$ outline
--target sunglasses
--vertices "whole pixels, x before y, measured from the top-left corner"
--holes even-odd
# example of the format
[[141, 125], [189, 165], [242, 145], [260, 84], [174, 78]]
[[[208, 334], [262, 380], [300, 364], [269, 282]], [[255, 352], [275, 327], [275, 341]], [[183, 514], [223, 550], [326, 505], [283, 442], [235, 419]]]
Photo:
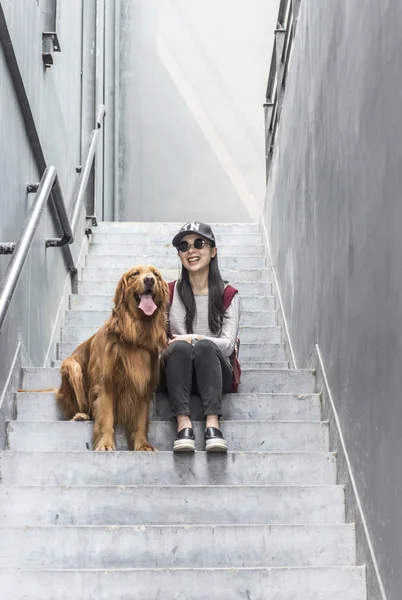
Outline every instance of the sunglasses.
[[[183, 241], [178, 244], [177, 249], [179, 252], [183, 253], [188, 252], [192, 245], [190, 245], [187, 241]], [[200, 238], [198, 238], [194, 240], [194, 242], [193, 247], [198, 250], [202, 249], [207, 243], [204, 239]]]

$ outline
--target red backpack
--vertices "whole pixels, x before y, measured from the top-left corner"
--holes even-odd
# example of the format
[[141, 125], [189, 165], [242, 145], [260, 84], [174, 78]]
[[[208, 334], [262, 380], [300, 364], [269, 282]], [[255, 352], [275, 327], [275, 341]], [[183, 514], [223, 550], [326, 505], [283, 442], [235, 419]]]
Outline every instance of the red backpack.
[[[233, 376], [231, 386], [228, 393], [237, 393], [240, 382], [241, 376], [241, 366], [238, 358], [239, 354], [240, 340], [238, 337], [236, 340], [235, 347], [230, 357], [230, 362], [232, 366], [233, 372]], [[224, 291], [223, 298], [223, 303], [225, 311], [229, 307], [234, 296], [238, 293], [237, 289], [229, 285], [227, 285]], [[170, 304], [172, 304], [176, 282], [177, 281], [170, 281], [168, 285], [170, 293]]]

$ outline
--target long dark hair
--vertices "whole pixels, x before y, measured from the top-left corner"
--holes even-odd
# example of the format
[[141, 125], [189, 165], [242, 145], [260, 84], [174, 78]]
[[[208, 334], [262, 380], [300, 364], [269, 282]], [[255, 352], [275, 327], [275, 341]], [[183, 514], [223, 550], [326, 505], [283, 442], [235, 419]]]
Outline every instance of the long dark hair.
[[[221, 333], [224, 315], [223, 296], [225, 285], [219, 270], [217, 254], [211, 261], [209, 266], [208, 283], [209, 294], [208, 301], [208, 317], [209, 329], [213, 334], [218, 335]], [[193, 324], [196, 314], [196, 306], [194, 296], [189, 277], [188, 270], [182, 265], [181, 279], [177, 282], [177, 287], [180, 298], [185, 308], [186, 312], [185, 324], [187, 333], [189, 334], [193, 333]]]

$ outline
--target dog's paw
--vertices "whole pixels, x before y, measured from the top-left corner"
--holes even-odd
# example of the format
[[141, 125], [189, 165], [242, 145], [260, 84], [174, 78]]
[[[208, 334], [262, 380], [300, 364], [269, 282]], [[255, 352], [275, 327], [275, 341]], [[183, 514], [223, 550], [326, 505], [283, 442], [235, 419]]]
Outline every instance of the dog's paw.
[[157, 452], [157, 449], [153, 446], [148, 443], [144, 443], [142, 444], [134, 447], [135, 452], [136, 451], [155, 452]]
[[72, 421], [89, 421], [90, 419], [89, 415], [85, 413], [76, 413], [72, 419], [69, 420]]
[[110, 440], [101, 439], [94, 445], [93, 450], [96, 451], [115, 451], [116, 449], [114, 442]]

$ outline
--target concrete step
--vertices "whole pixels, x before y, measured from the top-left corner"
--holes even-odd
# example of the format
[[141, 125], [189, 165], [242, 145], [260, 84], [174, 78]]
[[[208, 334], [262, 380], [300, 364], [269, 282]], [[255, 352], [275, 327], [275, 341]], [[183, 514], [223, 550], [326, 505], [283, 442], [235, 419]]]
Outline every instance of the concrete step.
[[[244, 371], [252, 369], [258, 369], [262, 370], [273, 369], [288, 369], [289, 365], [287, 361], [242, 361], [242, 368]], [[59, 359], [57, 360], [53, 360], [51, 366], [59, 369], [63, 361]]]
[[[284, 345], [279, 343], [273, 344], [265, 344], [261, 343], [257, 344], [251, 344], [241, 343], [239, 356], [241, 362], [248, 361], [253, 361], [261, 359], [268, 361], [285, 361], [286, 357]], [[57, 345], [57, 360], [62, 360], [72, 354], [75, 350], [78, 344], [75, 342], [59, 342]]]
[[[69, 298], [69, 308], [72, 310], [111, 310], [113, 303], [113, 299], [112, 295], [93, 296], [81, 294], [71, 294]], [[262, 311], [275, 310], [275, 300], [274, 296], [241, 296], [241, 304], [242, 310], [249, 311]]]
[[283, 343], [244, 343], [242, 342], [240, 346], [239, 356], [240, 362], [249, 361], [253, 361], [261, 359], [269, 361], [272, 360], [282, 361], [286, 360], [285, 348]]
[[[108, 295], [112, 301], [117, 283], [117, 280], [113, 281], [87, 281], [79, 282], [78, 289], [79, 294], [91, 296], [104, 295]], [[255, 293], [256, 296], [266, 295], [271, 296], [272, 294], [272, 284], [269, 282], [238, 282], [231, 281], [231, 284], [235, 286], [238, 289], [241, 296]], [[174, 274], [170, 273], [169, 278], [166, 278], [167, 281], [176, 280], [179, 275], [177, 270]]]
[[[226, 394], [222, 406], [224, 420], [262, 420], [319, 421], [321, 417], [321, 402], [318, 394], [303, 395], [295, 394]], [[55, 393], [16, 393], [17, 419], [28, 421], [53, 421], [63, 419], [55, 400]], [[156, 394], [155, 399], [151, 406], [151, 420], [167, 420], [171, 418], [171, 406], [168, 396]], [[193, 395], [190, 404], [191, 415], [194, 420], [202, 420], [204, 415], [201, 399]]]
[[[97, 227], [93, 229], [94, 233], [112, 233], [119, 234], [125, 232], [136, 234], [138, 233], [157, 234], [160, 240], [160, 234], [167, 234], [169, 243], [183, 225], [183, 223], [171, 222], [99, 222]], [[260, 233], [260, 225], [257, 223], [209, 223], [216, 237], [217, 236], [225, 233], [230, 234]]]
[[[230, 282], [237, 288], [236, 282], [264, 282], [268, 283], [270, 280], [270, 270], [263, 268], [247, 268], [247, 262], [242, 270], [236, 269], [231, 269], [220, 266], [222, 276], [224, 280]], [[121, 276], [127, 269], [115, 267], [115, 268], [102, 267], [96, 268], [86, 267], [82, 272], [82, 281], [93, 282], [109, 281], [114, 282], [115, 287]], [[176, 280], [180, 274], [178, 258], [176, 268], [172, 268], [168, 269], [160, 268], [162, 276], [168, 281]], [[129, 268], [134, 267], [137, 263], [133, 262]], [[155, 268], [160, 265], [154, 264]]]
[[[344, 490], [342, 486], [118, 486], [72, 486], [67, 487], [55, 486], [0, 486], [0, 526], [92, 526], [159, 525], [174, 525], [290, 523], [296, 524], [343, 523], [345, 519], [344, 500]], [[199, 510], [202, 505], [208, 510]]]
[[355, 564], [355, 530], [353, 524], [270, 525], [216, 525], [152, 526], [72, 527], [51, 526], [45, 527], [0, 527], [0, 568], [41, 568], [82, 569], [151, 568], [193, 567], [204, 568], [228, 568], [282, 566], [351, 566]]
[[250, 344], [259, 342], [263, 345], [268, 344], [278, 344], [282, 343], [282, 331], [280, 326], [267, 326], [264, 325], [260, 326], [239, 326], [239, 337], [241, 341], [241, 344]]
[[[265, 343], [278, 343], [282, 342], [281, 328], [278, 326], [250, 326], [242, 327], [239, 328], [239, 337], [242, 343], [254, 343], [258, 342]], [[62, 327], [61, 341], [75, 342], [78, 345], [93, 335], [100, 328], [96, 326], [73, 326], [67, 325]]]
[[277, 311], [272, 311], [248, 310], [242, 309], [240, 316], [240, 324], [243, 326], [270, 326], [278, 324], [278, 316]]
[[[91, 248], [97, 245], [125, 245], [145, 247], [153, 247], [157, 249], [164, 247], [170, 250], [174, 249], [171, 243], [174, 235], [161, 237], [160, 233], [154, 232], [143, 232], [131, 233], [126, 231], [114, 233], [106, 232], [98, 233], [94, 227], [93, 231]], [[259, 244], [263, 244], [263, 237], [261, 233], [235, 233], [221, 232], [216, 235], [217, 246], [220, 251], [223, 247], [236, 246], [247, 247]]]
[[[109, 310], [67, 310], [65, 314], [65, 325], [84, 326], [82, 325], [99, 327], [110, 317], [111, 311]], [[242, 310], [240, 321], [242, 326], [268, 326], [277, 325], [277, 311], [250, 311]]]
[[[245, 370], [242, 374], [241, 383], [239, 389], [240, 393], [299, 393], [301, 394], [314, 392], [315, 382], [314, 372], [307, 370], [279, 369], [265, 370], [267, 371], [251, 370]], [[31, 390], [37, 390], [58, 387], [60, 383], [60, 377], [59, 370], [54, 368], [23, 368], [22, 389]]]
[[120, 600], [132, 600], [134, 589], [137, 597], [149, 600], [205, 600], [207, 590], [213, 590], [216, 596], [208, 595], [223, 600], [239, 600], [244, 599], [255, 600], [366, 600], [365, 575], [365, 567], [270, 567], [272, 568], [200, 569], [130, 569], [108, 570], [0, 570], [0, 587], [8, 591], [7, 600], [45, 600], [91, 600], [108, 600], [112, 598]]
[[230, 452], [226, 455], [201, 453], [176, 455], [172, 452], [147, 453], [143, 452], [24, 452], [2, 451], [0, 455], [0, 469], [2, 485], [11, 485], [184, 485], [336, 485], [336, 456], [332, 453], [317, 453], [295, 452], [278, 453], [260, 452]]
[[243, 369], [241, 377], [241, 382], [239, 388], [239, 392], [256, 393], [311, 393], [315, 391], [315, 374], [311, 371], [307, 370], [275, 369], [259, 370], [261, 369]]
[[[105, 268], [125, 271], [138, 264], [153, 265], [160, 269], [177, 269], [181, 261], [172, 247], [170, 254], [163, 256], [153, 253], [145, 254], [144, 251], [140, 254], [131, 253], [125, 256], [113, 255], [107, 257], [90, 254], [86, 257], [86, 268], [97, 269], [101, 269]], [[219, 256], [219, 264], [221, 269], [223, 268], [233, 270], [253, 268], [254, 269], [264, 269], [266, 265], [264, 256], [247, 256], [243, 250], [242, 254], [235, 256]]]
[[[129, 243], [122, 243], [120, 240], [115, 243], [110, 243], [108, 238], [96, 237], [97, 242], [91, 245], [90, 256], [102, 256], [106, 258], [112, 256], [118, 256], [122, 257], [133, 256], [138, 256], [142, 254], [152, 254], [161, 257], [171, 256], [177, 254], [176, 249], [170, 243], [161, 242], [161, 240], [154, 237], [150, 240], [147, 238], [140, 241], [134, 235]], [[252, 239], [246, 240], [242, 244], [237, 241], [237, 245], [232, 242], [237, 240], [230, 240], [232, 243], [227, 243], [225, 238], [219, 242], [218, 252], [220, 260], [228, 256], [238, 256], [242, 255], [253, 256], [263, 256], [265, 252], [263, 244], [255, 240], [253, 234], [247, 234]]]
[[[283, 451], [326, 452], [329, 447], [327, 422], [277, 421], [224, 421], [221, 426], [231, 451]], [[17, 420], [6, 423], [7, 448], [14, 451], [84, 451], [92, 448], [92, 438], [93, 422], [54, 421], [46, 422]], [[149, 428], [149, 442], [161, 451], [171, 451], [176, 435], [176, 424], [172, 421], [152, 421]], [[205, 450], [204, 433], [204, 422], [194, 421], [193, 426], [196, 439], [196, 450]], [[117, 450], [127, 450], [127, 441], [121, 427], [116, 427], [115, 440]]]
[[241, 364], [242, 368], [242, 372], [253, 370], [258, 370], [262, 371], [267, 370], [274, 370], [289, 369], [289, 363], [286, 361], [244, 361], [242, 360]]

